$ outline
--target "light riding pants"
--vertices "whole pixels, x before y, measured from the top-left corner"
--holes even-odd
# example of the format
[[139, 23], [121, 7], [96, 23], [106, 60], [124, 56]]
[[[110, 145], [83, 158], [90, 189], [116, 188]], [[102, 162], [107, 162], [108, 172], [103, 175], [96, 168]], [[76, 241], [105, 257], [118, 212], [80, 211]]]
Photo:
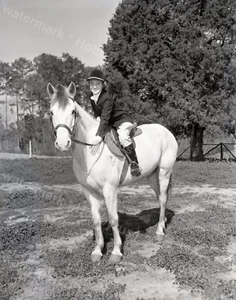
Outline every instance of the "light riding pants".
[[129, 146], [132, 142], [130, 136], [130, 132], [134, 126], [135, 125], [130, 122], [124, 122], [117, 128], [117, 132], [118, 134], [119, 140], [122, 146], [125, 147]]

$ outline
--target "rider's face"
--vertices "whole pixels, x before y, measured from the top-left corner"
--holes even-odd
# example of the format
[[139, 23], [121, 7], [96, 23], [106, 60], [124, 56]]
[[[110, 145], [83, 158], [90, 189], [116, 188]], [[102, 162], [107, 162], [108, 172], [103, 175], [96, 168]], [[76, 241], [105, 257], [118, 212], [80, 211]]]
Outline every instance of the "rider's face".
[[99, 94], [102, 90], [103, 86], [103, 82], [99, 80], [93, 79], [89, 81], [90, 90], [91, 90], [94, 95]]

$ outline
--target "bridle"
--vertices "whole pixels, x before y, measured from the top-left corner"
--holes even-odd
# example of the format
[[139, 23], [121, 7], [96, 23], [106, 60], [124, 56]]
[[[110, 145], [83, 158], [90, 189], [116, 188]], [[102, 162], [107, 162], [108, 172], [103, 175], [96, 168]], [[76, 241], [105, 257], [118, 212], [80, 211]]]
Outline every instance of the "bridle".
[[[52, 120], [52, 113], [50, 116], [50, 121], [52, 125], [55, 139], [57, 136], [57, 129], [60, 128], [64, 128], [69, 132], [71, 139], [71, 141], [82, 145], [91, 146], [96, 146], [103, 142], [103, 140], [100, 142], [96, 144], [87, 143], [79, 140], [75, 139], [75, 134], [78, 117], [80, 117], [80, 115], [79, 113], [75, 108], [72, 112], [72, 113], [74, 116], [74, 124], [72, 129], [68, 126], [65, 124], [58, 124], [54, 129], [54, 126]], [[70, 97], [69, 98], [75, 102], [74, 98]]]

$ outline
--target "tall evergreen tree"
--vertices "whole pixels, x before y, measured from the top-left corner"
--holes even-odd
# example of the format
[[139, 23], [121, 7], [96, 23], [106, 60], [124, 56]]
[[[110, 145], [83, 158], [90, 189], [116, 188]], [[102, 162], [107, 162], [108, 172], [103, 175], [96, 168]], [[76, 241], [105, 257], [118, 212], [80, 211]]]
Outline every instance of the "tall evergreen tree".
[[106, 57], [106, 66], [110, 83], [110, 89], [116, 98], [122, 99], [126, 108], [134, 112], [141, 122], [146, 121], [155, 122], [159, 121], [178, 129], [185, 129], [191, 134], [192, 158], [199, 160], [203, 160], [203, 136], [205, 129], [209, 129], [213, 126], [220, 126], [228, 116], [232, 100], [235, 96], [236, 80], [235, 76], [236, 72], [234, 61], [235, 57], [235, 11], [236, 5], [234, 0], [123, 0], [119, 5], [113, 18], [110, 23], [108, 43], [103, 47]]
[[4, 62], [0, 61], [0, 93], [5, 93], [7, 89], [8, 92], [9, 90], [9, 84], [11, 81], [11, 68], [9, 63]]

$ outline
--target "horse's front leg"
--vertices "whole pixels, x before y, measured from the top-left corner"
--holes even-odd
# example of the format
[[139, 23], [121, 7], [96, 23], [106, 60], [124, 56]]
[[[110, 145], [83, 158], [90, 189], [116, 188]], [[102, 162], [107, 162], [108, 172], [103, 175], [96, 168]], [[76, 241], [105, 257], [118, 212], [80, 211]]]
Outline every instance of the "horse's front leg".
[[113, 231], [114, 241], [114, 247], [112, 253], [110, 257], [110, 262], [115, 263], [116, 263], [120, 261], [122, 257], [121, 248], [122, 243], [121, 238], [119, 233], [118, 222], [117, 201], [117, 191], [115, 187], [109, 184], [106, 184], [103, 189], [103, 193], [105, 198], [106, 205], [108, 212], [109, 218], [109, 222], [111, 226]]
[[100, 207], [100, 199], [97, 195], [93, 194], [86, 189], [82, 189], [85, 195], [91, 206], [91, 210], [93, 222], [94, 223], [95, 235], [95, 248], [91, 255], [91, 258], [93, 262], [98, 262], [101, 260], [102, 256], [102, 250], [104, 246], [104, 240], [102, 232], [101, 222]]

